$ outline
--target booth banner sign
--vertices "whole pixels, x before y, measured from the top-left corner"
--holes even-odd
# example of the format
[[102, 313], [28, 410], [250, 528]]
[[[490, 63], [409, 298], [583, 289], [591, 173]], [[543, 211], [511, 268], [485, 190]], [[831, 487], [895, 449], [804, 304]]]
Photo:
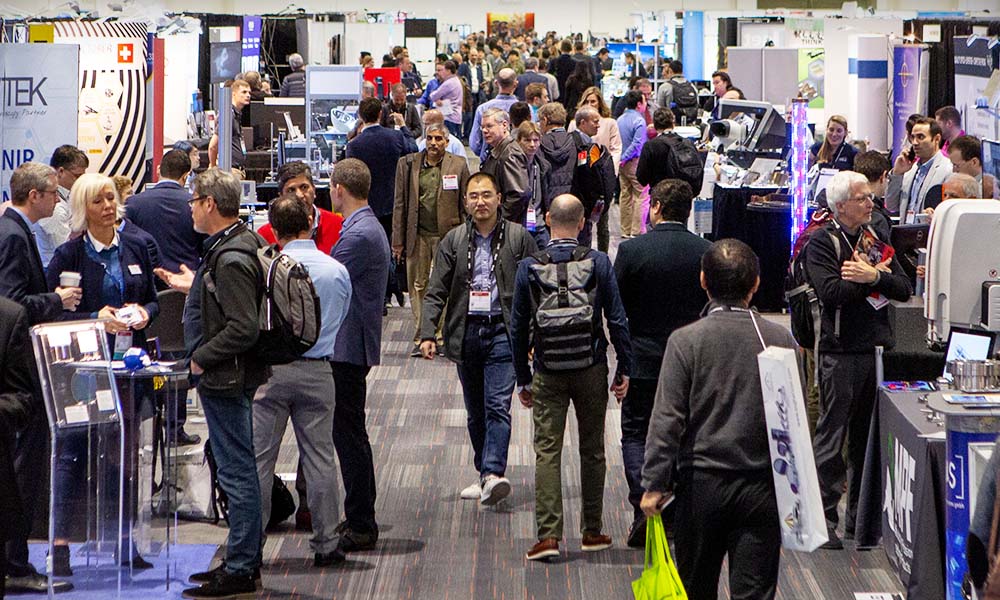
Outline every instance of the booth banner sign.
[[260, 68], [260, 55], [262, 23], [262, 17], [258, 16], [248, 16], [244, 16], [242, 31], [242, 71], [258, 71]]
[[798, 46], [823, 46], [825, 23], [823, 18], [784, 18], [784, 24], [786, 29], [797, 43]]
[[892, 110], [892, 156], [896, 157], [907, 144], [906, 122], [910, 115], [916, 113], [923, 114], [925, 105], [923, 95], [924, 79], [922, 75], [925, 51], [922, 46], [893, 46]]
[[976, 108], [977, 100], [984, 99], [983, 105], [988, 101], [985, 97], [986, 87], [995, 69], [1000, 68], [1000, 46], [989, 47], [990, 40], [986, 38], [975, 38], [970, 44], [967, 37], [956, 37], [953, 41], [954, 47], [955, 75], [954, 83], [955, 95], [955, 106], [963, 114], [963, 128], [967, 134], [989, 139], [996, 138], [996, 115], [988, 110]]
[[905, 437], [891, 433], [884, 440], [886, 447], [882, 449], [880, 469], [884, 475], [883, 483], [885, 487], [882, 497], [882, 543], [888, 558], [895, 568], [903, 584], [908, 585], [913, 568], [915, 533], [912, 526], [916, 519], [913, 514], [914, 506], [914, 492], [917, 488], [917, 482], [923, 482], [927, 474], [928, 460], [916, 461], [914, 450], [924, 448], [917, 437], [919, 433], [908, 427], [892, 428], [887, 422], [885, 431], [906, 432]]
[[799, 53], [798, 82], [799, 97], [807, 99], [809, 108], [824, 108], [825, 52], [824, 48], [800, 48]]
[[78, 94], [77, 75], [80, 49], [74, 45], [30, 44], [0, 44], [0, 97], [2, 101], [2, 115], [0, 119], [0, 149], [2, 156], [0, 167], [0, 188], [3, 202], [9, 200], [9, 179], [14, 170], [24, 162], [35, 161], [47, 164], [55, 148], [63, 144], [76, 144]]
[[808, 423], [796, 350], [778, 347], [769, 347], [757, 356], [772, 465], [772, 472], [777, 502], [783, 547], [792, 550], [811, 552], [828, 540], [826, 524]]
[[79, 75], [79, 136], [78, 147], [85, 152], [90, 160], [89, 172], [98, 172], [109, 176], [124, 175], [138, 183], [145, 177], [146, 114], [147, 26], [141, 23], [118, 22], [112, 23], [56, 22], [55, 44], [78, 44], [80, 48]]
[[534, 30], [534, 25], [535, 13], [486, 13], [487, 27], [487, 36], [494, 36], [498, 35], [502, 37], [523, 35], [530, 30]]

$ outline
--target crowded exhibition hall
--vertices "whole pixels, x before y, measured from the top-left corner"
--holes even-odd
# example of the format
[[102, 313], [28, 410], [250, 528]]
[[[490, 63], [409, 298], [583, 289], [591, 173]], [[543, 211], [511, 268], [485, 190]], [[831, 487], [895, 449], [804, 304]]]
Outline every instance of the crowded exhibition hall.
[[331, 4], [169, 0], [6, 0], [0, 14], [0, 596], [73, 600], [225, 599], [380, 600], [1000, 600], [1000, 4], [995, 0], [710, 0], [698, 3], [577, 1]]

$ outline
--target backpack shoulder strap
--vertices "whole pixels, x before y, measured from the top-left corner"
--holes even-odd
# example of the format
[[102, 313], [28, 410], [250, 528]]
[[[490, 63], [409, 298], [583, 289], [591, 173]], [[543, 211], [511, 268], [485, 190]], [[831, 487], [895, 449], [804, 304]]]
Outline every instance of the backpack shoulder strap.
[[579, 261], [585, 258], [590, 252], [591, 248], [582, 245], [578, 245], [573, 251], [571, 256], [573, 261]]
[[552, 261], [551, 256], [547, 250], [544, 249], [532, 254], [532, 257], [539, 263], [543, 265], [549, 265]]

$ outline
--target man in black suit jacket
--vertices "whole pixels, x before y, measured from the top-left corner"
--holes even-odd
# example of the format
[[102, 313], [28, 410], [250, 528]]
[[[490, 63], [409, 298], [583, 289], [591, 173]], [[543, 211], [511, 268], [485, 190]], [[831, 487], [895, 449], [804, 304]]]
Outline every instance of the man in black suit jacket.
[[206, 236], [195, 231], [188, 200], [192, 197], [183, 186], [191, 169], [190, 157], [182, 150], [171, 150], [164, 154], [159, 167], [160, 181], [152, 188], [129, 198], [126, 205], [126, 218], [154, 238], [159, 249], [161, 267], [173, 273], [180, 272], [182, 264], [192, 271], [197, 271], [201, 258], [201, 248]]
[[692, 206], [693, 192], [686, 182], [669, 178], [651, 189], [649, 218], [652, 229], [645, 234], [624, 242], [620, 245], [614, 267], [632, 338], [635, 364], [627, 396], [622, 404], [622, 447], [624, 467], [629, 488], [629, 500], [634, 510], [634, 521], [629, 533], [628, 544], [633, 547], [643, 547], [645, 539], [645, 517], [640, 507], [643, 491], [641, 479], [646, 440], [660, 369], [668, 338], [673, 331], [697, 320], [708, 299], [700, 284], [701, 258], [711, 244], [687, 230], [685, 225]]
[[566, 81], [575, 68], [576, 62], [572, 55], [573, 44], [569, 39], [565, 39], [560, 44], [560, 55], [550, 63], [549, 71], [556, 77], [559, 86], [560, 98], [565, 98], [565, 91]]
[[[26, 309], [13, 301], [0, 297], [0, 516], [0, 541], [5, 542], [10, 538], [23, 539], [28, 535], [28, 524], [25, 517], [24, 504], [18, 492], [13, 453], [15, 436], [29, 421], [33, 411], [45, 412], [43, 408], [34, 404], [36, 384], [32, 376], [35, 370], [32, 360], [33, 355], [28, 338], [28, 323]], [[3, 581], [6, 575], [6, 551], [0, 547], [0, 596], [3, 589]]]
[[540, 83], [546, 85], [546, 89], [548, 84], [548, 79], [543, 75], [538, 72], [538, 59], [534, 57], [530, 57], [525, 60], [525, 73], [517, 76], [517, 87], [514, 93], [521, 102], [526, 101], [525, 93], [527, 86], [533, 83]]
[[[392, 226], [392, 215], [395, 199], [395, 173], [398, 162], [401, 157], [418, 151], [416, 144], [406, 129], [396, 130], [383, 127], [379, 124], [382, 108], [382, 104], [378, 99], [370, 98], [362, 101], [358, 110], [359, 117], [363, 123], [363, 130], [347, 144], [346, 157], [359, 159], [367, 166], [371, 174], [371, 185], [368, 198], [369, 205], [385, 231], [387, 241], [391, 244]], [[402, 306], [402, 290], [396, 280], [393, 267], [387, 284], [386, 301], [394, 293]]]
[[[55, 169], [39, 163], [30, 162], [20, 165], [10, 177], [11, 205], [0, 218], [0, 295], [22, 305], [29, 325], [57, 320], [64, 310], [75, 310], [81, 299], [80, 287], [57, 287], [55, 293], [49, 293], [40, 256], [32, 234], [31, 225], [41, 219], [51, 216], [59, 196]], [[14, 453], [14, 465], [19, 491], [25, 510], [25, 520], [29, 528], [33, 521], [35, 508], [46, 504], [40, 501], [48, 497], [48, 429], [45, 409], [31, 411], [24, 429], [17, 438]], [[28, 562], [27, 530], [8, 537], [6, 544], [7, 566], [6, 588], [8, 592], [45, 593], [46, 579]], [[66, 591], [72, 587], [68, 582], [57, 582], [56, 591]], [[35, 388], [36, 402], [40, 407], [40, 389]], [[30, 357], [30, 349], [22, 353]]]

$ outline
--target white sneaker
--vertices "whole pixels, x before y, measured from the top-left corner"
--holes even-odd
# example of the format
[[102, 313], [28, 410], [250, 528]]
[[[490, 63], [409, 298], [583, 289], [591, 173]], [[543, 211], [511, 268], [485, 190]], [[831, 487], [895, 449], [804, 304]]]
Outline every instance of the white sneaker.
[[475, 483], [462, 490], [460, 494], [461, 499], [468, 500], [472, 500], [479, 499], [481, 495], [482, 491], [481, 485], [479, 483]]
[[511, 485], [509, 480], [505, 477], [494, 475], [488, 475], [483, 481], [480, 501], [483, 506], [493, 506], [509, 495], [511, 491]]

